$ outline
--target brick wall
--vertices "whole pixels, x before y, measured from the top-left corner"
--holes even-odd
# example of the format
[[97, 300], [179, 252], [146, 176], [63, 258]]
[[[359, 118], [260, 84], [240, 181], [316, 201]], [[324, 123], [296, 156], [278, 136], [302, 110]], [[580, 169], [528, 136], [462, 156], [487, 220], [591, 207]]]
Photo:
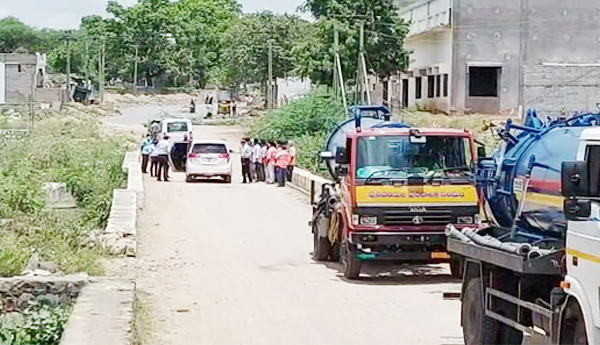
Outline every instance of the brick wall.
[[23, 64], [11, 64], [5, 64], [5, 79], [6, 83], [5, 90], [6, 94], [5, 101], [8, 103], [13, 103], [28, 102], [31, 94], [35, 75], [35, 65]]
[[596, 104], [600, 102], [600, 66], [587, 65], [579, 66], [529, 65], [523, 67], [524, 75], [523, 95], [526, 108], [533, 108], [544, 114], [559, 114], [563, 110], [569, 113], [576, 111], [598, 111]]

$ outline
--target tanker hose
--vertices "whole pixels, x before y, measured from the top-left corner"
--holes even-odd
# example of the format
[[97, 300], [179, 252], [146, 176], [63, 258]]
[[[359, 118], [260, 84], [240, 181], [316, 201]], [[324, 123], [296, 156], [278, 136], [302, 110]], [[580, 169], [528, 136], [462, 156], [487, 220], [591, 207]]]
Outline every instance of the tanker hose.
[[339, 213], [338, 213], [334, 211], [330, 213], [330, 219], [328, 233], [328, 237], [330, 241], [330, 243], [334, 244], [338, 242], [339, 240], [339, 231], [340, 217]]
[[534, 259], [551, 254], [554, 251], [550, 250], [537, 248], [533, 248], [527, 255], [528, 259]]
[[455, 228], [453, 224], [449, 224], [446, 226], [445, 233], [447, 237], [450, 237], [459, 240], [463, 242], [471, 242], [471, 239], [465, 235], [459, 230]]

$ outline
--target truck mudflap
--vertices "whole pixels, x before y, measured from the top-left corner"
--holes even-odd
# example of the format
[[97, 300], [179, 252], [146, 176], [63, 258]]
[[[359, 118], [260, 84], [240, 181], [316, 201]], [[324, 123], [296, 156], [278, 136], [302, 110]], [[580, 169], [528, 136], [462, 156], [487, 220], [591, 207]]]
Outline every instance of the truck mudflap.
[[352, 232], [350, 236], [351, 242], [357, 249], [357, 257], [362, 260], [367, 261], [371, 260], [376, 261], [408, 261], [429, 262], [433, 263], [440, 262], [448, 262], [451, 256], [445, 251], [446, 237], [444, 233], [400, 233], [378, 232]]

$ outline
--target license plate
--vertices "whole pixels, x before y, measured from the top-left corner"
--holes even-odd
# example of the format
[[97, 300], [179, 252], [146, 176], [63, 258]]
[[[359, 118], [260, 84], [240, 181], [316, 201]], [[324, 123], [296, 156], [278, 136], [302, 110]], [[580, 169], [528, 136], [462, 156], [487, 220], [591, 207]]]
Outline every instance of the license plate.
[[431, 258], [434, 259], [450, 259], [450, 255], [446, 252], [432, 252], [431, 254]]

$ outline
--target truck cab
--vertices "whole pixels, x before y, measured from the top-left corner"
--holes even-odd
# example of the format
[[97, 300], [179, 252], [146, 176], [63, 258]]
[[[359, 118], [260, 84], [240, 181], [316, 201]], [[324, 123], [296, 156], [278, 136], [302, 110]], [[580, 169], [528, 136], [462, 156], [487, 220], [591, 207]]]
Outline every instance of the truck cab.
[[[443, 263], [451, 261], [446, 249], [445, 226], [450, 222], [458, 227], [471, 226], [477, 223], [479, 210], [474, 175], [476, 152], [473, 136], [469, 131], [448, 129], [418, 129], [387, 122], [370, 122], [367, 129], [363, 120], [358, 124], [342, 133], [334, 133], [328, 145], [329, 150], [322, 155], [331, 159], [330, 170], [337, 181], [335, 198], [330, 191], [327, 195], [331, 200], [322, 204], [331, 204], [330, 220], [324, 221], [316, 207], [313, 222], [313, 233], [315, 237], [315, 251], [317, 259], [341, 259], [346, 277], [352, 279], [359, 277], [363, 261], [383, 261], [401, 263]], [[331, 223], [337, 224], [337, 228], [332, 229]], [[458, 266], [452, 267], [458, 274]]]

